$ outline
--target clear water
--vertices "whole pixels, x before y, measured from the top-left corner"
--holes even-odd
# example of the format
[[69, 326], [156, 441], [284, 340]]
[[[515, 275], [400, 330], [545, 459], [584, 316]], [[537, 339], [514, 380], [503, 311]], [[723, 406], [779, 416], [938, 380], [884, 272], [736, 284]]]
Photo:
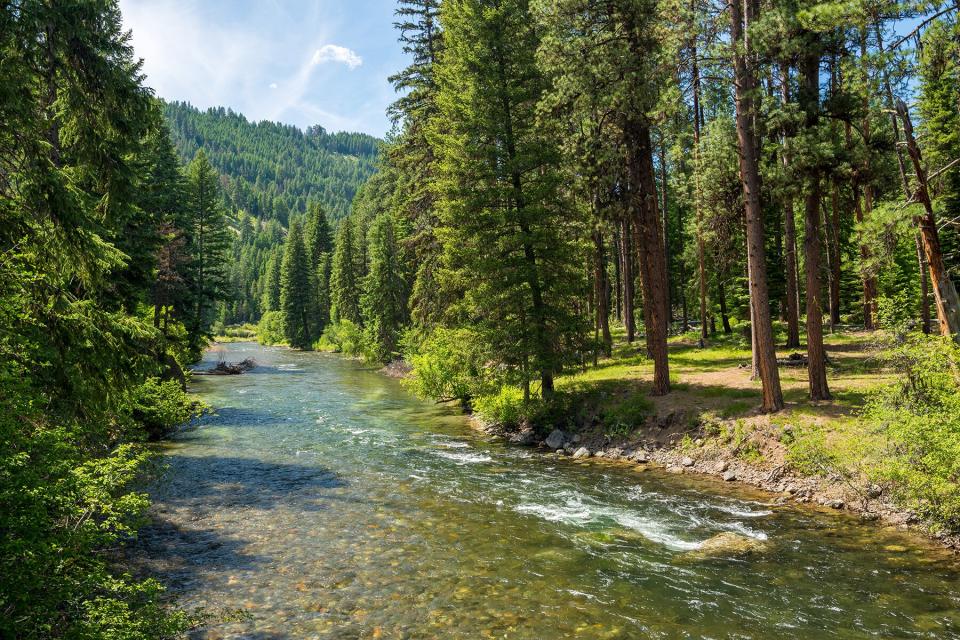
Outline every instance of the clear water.
[[[227, 346], [230, 362], [253, 356], [261, 366], [244, 376], [195, 377], [194, 391], [219, 410], [163, 447], [168, 470], [152, 488], [156, 523], [144, 532], [139, 552], [148, 568], [159, 573], [185, 605], [246, 612], [246, 619], [211, 626], [196, 633], [197, 638], [758, 638], [960, 638], [960, 569], [952, 557], [920, 540], [834, 514], [768, 504], [769, 497], [713, 481], [597, 462], [584, 464], [485, 439], [453, 411], [412, 398], [396, 381], [334, 356], [238, 344]], [[747, 557], [697, 558], [699, 543], [724, 530], [767, 542], [767, 552]]]

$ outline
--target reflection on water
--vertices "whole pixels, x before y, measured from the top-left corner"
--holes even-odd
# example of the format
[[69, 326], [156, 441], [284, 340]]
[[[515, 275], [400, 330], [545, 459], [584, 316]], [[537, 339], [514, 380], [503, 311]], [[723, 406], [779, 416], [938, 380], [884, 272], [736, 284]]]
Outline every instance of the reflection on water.
[[[218, 410], [165, 446], [167, 471], [153, 489], [156, 522], [143, 533], [139, 554], [144, 565], [160, 574], [187, 606], [246, 610], [249, 618], [197, 631], [197, 638], [939, 638], [960, 638], [960, 571], [951, 557], [912, 538], [860, 524], [842, 516], [768, 505], [767, 497], [710, 481], [627, 467], [578, 463], [483, 439], [452, 411], [411, 398], [395, 381], [333, 356], [235, 344], [226, 346], [228, 361], [252, 357], [262, 366], [243, 376], [197, 377], [193, 389]], [[763, 551], [749, 555], [708, 557], [696, 552], [704, 541], [725, 531], [756, 541]]]

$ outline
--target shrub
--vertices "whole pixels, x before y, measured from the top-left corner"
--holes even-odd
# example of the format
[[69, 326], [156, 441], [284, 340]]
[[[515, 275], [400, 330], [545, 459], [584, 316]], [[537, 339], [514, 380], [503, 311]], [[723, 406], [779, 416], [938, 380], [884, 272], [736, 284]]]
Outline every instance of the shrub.
[[494, 392], [498, 385], [493, 384], [493, 375], [486, 365], [488, 359], [480, 342], [472, 330], [439, 328], [418, 344], [416, 352], [405, 354], [412, 367], [412, 375], [404, 382], [421, 396], [442, 400], [458, 400], [466, 406], [472, 398], [483, 394]]
[[285, 343], [283, 314], [279, 311], [269, 311], [264, 313], [257, 327], [257, 339], [260, 344], [267, 345], [273, 345]]
[[187, 422], [200, 413], [201, 405], [190, 398], [175, 380], [160, 381], [156, 378], [149, 378], [133, 392], [131, 412], [132, 417], [142, 426], [150, 440], [157, 440], [167, 435], [177, 427]]
[[879, 457], [875, 471], [877, 480], [890, 482], [895, 497], [939, 528], [955, 531], [960, 530], [960, 369], [960, 347], [948, 337], [928, 336], [914, 333], [906, 337], [903, 343], [891, 350], [888, 356], [889, 364], [899, 374], [895, 382], [877, 391], [869, 400], [862, 417], [883, 439], [887, 454]]
[[362, 329], [356, 324], [349, 320], [344, 319], [335, 324], [328, 325], [314, 347], [317, 350], [330, 351], [350, 356], [366, 356], [364, 336]]

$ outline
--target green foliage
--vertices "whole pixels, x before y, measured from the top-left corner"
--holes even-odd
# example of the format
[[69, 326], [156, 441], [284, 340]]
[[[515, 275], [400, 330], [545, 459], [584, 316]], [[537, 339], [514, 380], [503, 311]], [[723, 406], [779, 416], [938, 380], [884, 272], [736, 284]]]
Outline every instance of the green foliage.
[[489, 360], [485, 345], [476, 332], [465, 328], [458, 329], [436, 328], [414, 351], [405, 354], [412, 367], [411, 375], [403, 382], [421, 396], [445, 400], [456, 400], [468, 406], [471, 399], [494, 388], [493, 373], [487, 366]]
[[317, 287], [315, 279], [315, 270], [311, 264], [310, 258], [304, 246], [302, 230], [298, 222], [293, 221], [284, 248], [280, 279], [280, 304], [283, 321], [284, 336], [290, 347], [309, 350], [322, 333], [316, 298]]
[[365, 134], [340, 132], [329, 133], [317, 125], [304, 131], [294, 126], [264, 121], [253, 123], [231, 110], [220, 107], [201, 111], [186, 103], [171, 102], [164, 105], [164, 114], [181, 158], [188, 162], [201, 147], [209, 154], [210, 160], [227, 182], [226, 195], [233, 210], [246, 210], [258, 220], [275, 220], [286, 226], [291, 215], [306, 212], [311, 201], [318, 203], [335, 221], [344, 218], [358, 187], [372, 174], [379, 141]]
[[282, 312], [278, 311], [267, 311], [261, 318], [257, 326], [257, 339], [260, 344], [268, 345], [285, 344], [284, 317]]
[[913, 334], [889, 352], [890, 365], [899, 373], [896, 381], [878, 392], [869, 400], [863, 415], [864, 420], [882, 435], [886, 444], [886, 454], [878, 458], [876, 472], [878, 479], [890, 482], [897, 497], [925, 518], [948, 530], [960, 530], [960, 403], [959, 346], [949, 338]]
[[131, 415], [144, 429], [149, 439], [156, 440], [164, 437], [200, 413], [201, 408], [181, 387], [177, 380], [162, 381], [158, 378], [150, 377], [132, 393]]
[[363, 331], [360, 327], [349, 320], [344, 319], [339, 322], [328, 324], [316, 346], [318, 350], [335, 352], [354, 357], [367, 356], [368, 352], [365, 346]]
[[503, 386], [497, 392], [475, 398], [472, 403], [472, 410], [486, 422], [507, 427], [515, 427], [525, 422], [531, 409], [529, 402], [525, 403], [522, 389], [514, 386]]
[[350, 220], [345, 220], [339, 226], [332, 260], [329, 284], [330, 298], [330, 320], [335, 324], [345, 320], [355, 325], [362, 325], [362, 320], [359, 306], [360, 284], [362, 264], [353, 226]]
[[364, 324], [364, 331], [372, 358], [380, 362], [388, 362], [397, 356], [401, 328], [407, 316], [407, 286], [402, 274], [404, 269], [394, 222], [390, 216], [382, 215], [375, 220], [369, 236], [369, 270], [364, 280], [360, 303]]

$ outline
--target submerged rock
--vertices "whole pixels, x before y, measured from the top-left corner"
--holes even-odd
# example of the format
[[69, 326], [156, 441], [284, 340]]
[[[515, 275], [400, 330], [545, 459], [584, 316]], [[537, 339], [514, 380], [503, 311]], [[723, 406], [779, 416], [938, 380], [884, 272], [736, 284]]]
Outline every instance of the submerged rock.
[[545, 441], [546, 448], [557, 450], [556, 449], [562, 448], [566, 440], [566, 434], [562, 431], [558, 429], [554, 429], [548, 436]]
[[769, 548], [768, 542], [731, 532], [722, 532], [704, 541], [698, 549], [685, 553], [684, 557], [691, 559], [702, 559], [732, 557], [741, 557], [766, 552]]

